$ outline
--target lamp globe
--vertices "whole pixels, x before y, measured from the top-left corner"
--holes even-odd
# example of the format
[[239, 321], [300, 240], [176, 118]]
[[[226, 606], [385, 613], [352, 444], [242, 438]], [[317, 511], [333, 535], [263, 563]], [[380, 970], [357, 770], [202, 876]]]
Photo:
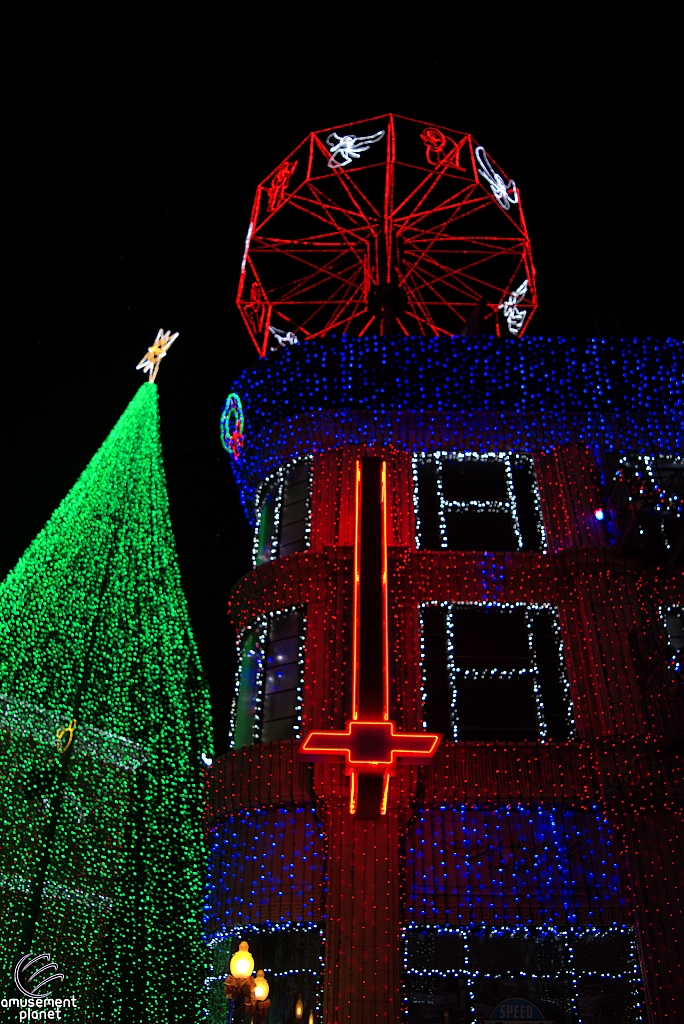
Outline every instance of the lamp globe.
[[243, 979], [249, 977], [252, 973], [254, 969], [254, 962], [253, 958], [249, 952], [249, 947], [247, 941], [242, 941], [239, 945], [239, 949], [232, 957], [230, 963], [230, 970], [231, 974], [234, 978]]
[[254, 999], [261, 1002], [267, 998], [269, 991], [269, 985], [266, 979], [265, 979], [263, 970], [258, 970], [257, 972], [253, 994]]

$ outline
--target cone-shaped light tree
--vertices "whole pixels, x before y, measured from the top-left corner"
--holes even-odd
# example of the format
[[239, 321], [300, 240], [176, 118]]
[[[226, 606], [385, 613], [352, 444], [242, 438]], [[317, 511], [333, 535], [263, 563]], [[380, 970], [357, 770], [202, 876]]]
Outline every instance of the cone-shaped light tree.
[[38, 991], [78, 997], [79, 1011], [70, 1010], [72, 1020], [189, 1022], [200, 1016], [204, 962], [200, 923], [205, 860], [201, 832], [201, 755], [211, 747], [208, 695], [190, 625], [174, 547], [161, 452], [156, 384], [146, 382], [64, 501], [0, 587], [0, 783], [3, 812], [0, 818], [0, 964], [7, 980], [22, 955], [50, 953], [65, 978]]

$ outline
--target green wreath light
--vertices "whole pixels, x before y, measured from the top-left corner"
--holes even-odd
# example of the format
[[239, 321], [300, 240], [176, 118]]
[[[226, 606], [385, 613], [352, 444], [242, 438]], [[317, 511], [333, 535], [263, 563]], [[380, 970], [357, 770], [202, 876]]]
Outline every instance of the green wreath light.
[[222, 444], [226, 451], [237, 461], [244, 446], [244, 416], [240, 397], [235, 393], [231, 393], [226, 400], [221, 419], [221, 438]]

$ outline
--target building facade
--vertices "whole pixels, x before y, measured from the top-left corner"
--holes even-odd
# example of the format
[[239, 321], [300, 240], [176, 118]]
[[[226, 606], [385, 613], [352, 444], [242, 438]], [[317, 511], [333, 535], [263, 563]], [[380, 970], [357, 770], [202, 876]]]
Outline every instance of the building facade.
[[[229, 605], [241, 656], [231, 725], [233, 749], [208, 770], [207, 826], [211, 846], [204, 931], [215, 961], [209, 988], [212, 1020], [226, 1020], [222, 983], [230, 954], [244, 938], [271, 982], [273, 1024], [301, 1018], [333, 1024], [404, 1020], [456, 1024], [493, 1019], [541, 1019], [558, 1023], [677, 1021], [684, 1017], [682, 779], [683, 512], [682, 357], [678, 343], [483, 337], [330, 336], [274, 350], [236, 381], [244, 440], [232, 462], [246, 513], [254, 524], [253, 569], [234, 587]], [[438, 733], [442, 739], [429, 764], [398, 763], [380, 813], [350, 813], [351, 775], [335, 760], [307, 763], [299, 749], [310, 731], [342, 733], [353, 716], [356, 477], [369, 457], [386, 466], [388, 716], [399, 733]]]

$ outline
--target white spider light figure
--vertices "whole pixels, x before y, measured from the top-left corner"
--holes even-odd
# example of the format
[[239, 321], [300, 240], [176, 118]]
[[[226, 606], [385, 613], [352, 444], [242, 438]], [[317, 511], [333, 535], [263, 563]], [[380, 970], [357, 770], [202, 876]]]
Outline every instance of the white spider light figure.
[[170, 331], [163, 332], [163, 329], [159, 329], [156, 340], [135, 368], [150, 374], [149, 381], [154, 382], [156, 378], [161, 360], [167, 353], [172, 343], [178, 337], [179, 331], [172, 335]]
[[516, 290], [510, 293], [503, 303], [498, 306], [498, 309], [503, 311], [510, 333], [514, 335], [518, 334], [522, 327], [527, 314], [527, 310], [522, 310], [518, 308], [518, 301], [526, 295], [528, 287], [528, 280], [526, 279]]
[[512, 204], [517, 204], [519, 200], [517, 188], [514, 181], [510, 179], [506, 185], [500, 174], [494, 171], [483, 147], [479, 145], [474, 152], [479, 164], [478, 173], [487, 181], [496, 200], [504, 210], [509, 210]]
[[328, 135], [326, 143], [330, 150], [331, 158], [328, 162], [329, 168], [340, 168], [349, 165], [353, 159], [359, 159], [362, 153], [368, 150], [371, 144], [380, 140], [386, 134], [383, 129], [373, 135], [361, 137], [353, 135], [347, 135], [340, 137], [335, 131]]

